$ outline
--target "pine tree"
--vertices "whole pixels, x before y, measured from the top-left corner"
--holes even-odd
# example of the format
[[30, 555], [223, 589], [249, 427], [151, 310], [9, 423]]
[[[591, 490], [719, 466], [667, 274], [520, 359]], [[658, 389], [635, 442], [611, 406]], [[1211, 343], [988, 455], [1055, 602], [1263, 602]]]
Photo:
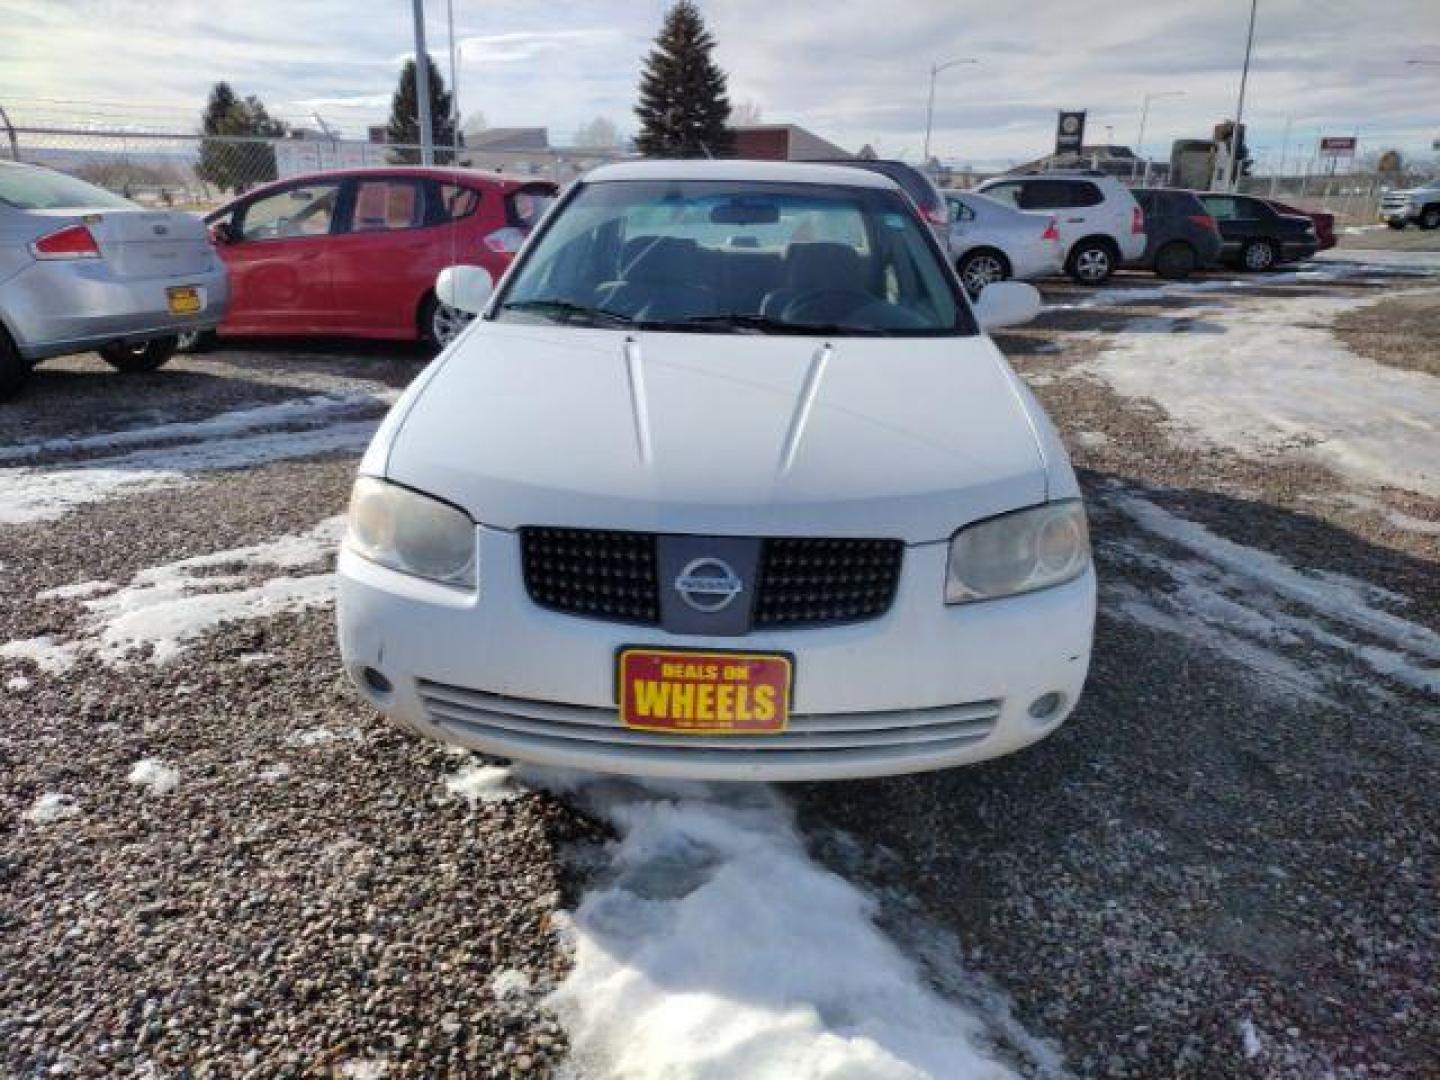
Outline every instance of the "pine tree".
[[287, 125], [271, 118], [260, 99], [253, 94], [241, 100], [227, 82], [220, 81], [212, 88], [202, 120], [202, 135], [217, 137], [202, 140], [200, 158], [195, 170], [201, 180], [220, 189], [238, 194], [257, 184], [274, 179], [278, 176], [274, 148], [263, 143], [235, 140], [256, 138], [275, 139], [286, 137]]
[[[388, 143], [419, 147], [420, 140], [419, 109], [416, 88], [416, 62], [412, 59], [405, 61], [392, 102], [391, 112], [386, 131]], [[440, 71], [428, 53], [426, 57], [430, 94], [431, 128], [435, 153], [434, 159], [437, 164], [453, 164], [456, 133], [453, 98], [446, 89]], [[418, 164], [421, 160], [421, 153], [418, 149], [392, 149], [387, 157], [395, 164]]]
[[635, 144], [642, 154], [653, 157], [677, 157], [726, 156], [733, 148], [733, 135], [726, 123], [730, 112], [726, 75], [711, 58], [715, 43], [692, 0], [679, 0], [668, 12], [641, 74], [637, 112], [641, 125]]

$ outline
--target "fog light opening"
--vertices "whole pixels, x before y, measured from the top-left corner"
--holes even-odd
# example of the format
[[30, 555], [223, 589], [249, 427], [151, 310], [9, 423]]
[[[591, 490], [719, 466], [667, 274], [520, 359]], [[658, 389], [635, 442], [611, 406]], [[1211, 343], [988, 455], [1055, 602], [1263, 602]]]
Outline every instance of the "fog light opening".
[[1027, 709], [1029, 714], [1035, 721], [1047, 722], [1055, 718], [1059, 713], [1064, 703], [1064, 694], [1052, 691], [1044, 694], [1034, 700]]
[[366, 687], [376, 694], [387, 695], [393, 691], [393, 685], [381, 672], [371, 667], [365, 667], [361, 673], [363, 681]]

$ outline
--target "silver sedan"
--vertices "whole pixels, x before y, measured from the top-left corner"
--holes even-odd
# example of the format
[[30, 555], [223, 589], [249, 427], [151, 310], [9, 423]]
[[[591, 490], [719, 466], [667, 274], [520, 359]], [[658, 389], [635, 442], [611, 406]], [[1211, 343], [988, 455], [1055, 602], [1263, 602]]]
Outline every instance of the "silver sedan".
[[184, 212], [148, 210], [91, 184], [48, 168], [0, 161], [0, 400], [17, 392], [36, 363], [51, 356], [94, 350], [120, 371], [151, 371], [164, 364], [174, 352], [178, 333], [213, 328], [222, 319], [229, 296], [225, 267], [215, 253], [200, 218]]
[[1059, 274], [1063, 268], [1064, 256], [1055, 218], [1052, 214], [1024, 212], [974, 192], [944, 191], [944, 196], [950, 212], [949, 241], [950, 256], [967, 291], [975, 298], [987, 284], [1012, 278], [1024, 280]]

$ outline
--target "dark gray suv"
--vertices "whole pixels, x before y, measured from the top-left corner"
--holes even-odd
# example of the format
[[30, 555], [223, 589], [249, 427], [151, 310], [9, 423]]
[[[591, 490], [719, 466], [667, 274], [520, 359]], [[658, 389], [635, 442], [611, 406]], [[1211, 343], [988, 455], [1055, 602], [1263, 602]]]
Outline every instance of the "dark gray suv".
[[1196, 271], [1216, 264], [1219, 259], [1222, 241], [1215, 218], [1211, 216], [1195, 193], [1188, 190], [1168, 188], [1150, 188], [1131, 191], [1145, 214], [1147, 243], [1142, 257], [1127, 264], [1130, 268], [1149, 270], [1164, 278], [1182, 279]]

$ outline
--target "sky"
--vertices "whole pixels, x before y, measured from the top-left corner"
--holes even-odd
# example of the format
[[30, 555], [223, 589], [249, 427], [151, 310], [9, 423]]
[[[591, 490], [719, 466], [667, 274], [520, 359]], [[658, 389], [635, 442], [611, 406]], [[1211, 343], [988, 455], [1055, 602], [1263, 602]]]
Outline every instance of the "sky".
[[[1235, 108], [1249, 7], [1247, 0], [897, 0], [888, 6], [869, 0], [700, 0], [735, 102], [755, 102], [766, 122], [796, 122], [852, 151], [869, 142], [885, 157], [921, 158], [930, 65], [965, 58], [979, 61], [942, 70], [936, 84], [932, 153], [949, 162], [984, 167], [1027, 160], [1050, 150], [1057, 109], [1089, 109], [1088, 142], [1136, 143], [1145, 95], [1153, 94], [1145, 147], [1162, 158], [1174, 137], [1203, 137]], [[0, 0], [0, 103], [17, 123], [193, 130], [210, 84], [224, 77], [242, 94], [258, 93], [276, 115], [313, 125], [313, 112], [355, 138], [371, 123], [383, 123], [400, 64], [413, 49], [410, 0]], [[1260, 0], [1246, 105], [1250, 146], [1264, 164], [1308, 154], [1318, 135], [1360, 135], [1362, 152], [1394, 147], [1427, 158], [1440, 134], [1440, 0]], [[548, 126], [552, 144], [567, 145], [581, 124], [604, 115], [630, 134], [637, 77], [668, 0], [453, 0], [462, 111], [483, 113], [491, 126]], [[448, 76], [446, 0], [426, 0], [428, 47]]]

